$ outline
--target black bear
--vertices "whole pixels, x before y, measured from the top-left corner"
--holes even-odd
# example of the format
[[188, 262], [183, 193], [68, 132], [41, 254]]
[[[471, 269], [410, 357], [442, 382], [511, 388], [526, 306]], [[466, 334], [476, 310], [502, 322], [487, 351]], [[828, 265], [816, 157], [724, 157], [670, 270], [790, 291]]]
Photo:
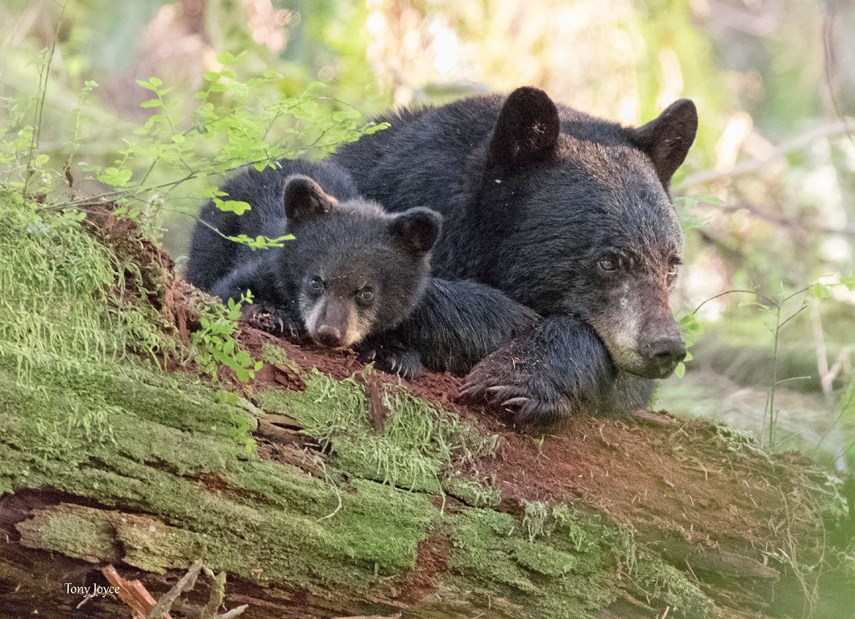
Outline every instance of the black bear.
[[[439, 107], [390, 114], [391, 127], [343, 147], [332, 158], [352, 173], [361, 194], [382, 203], [389, 212], [429, 203], [445, 216], [444, 232], [433, 254], [433, 274], [446, 280], [469, 279], [493, 287], [544, 317], [531, 329], [484, 358], [470, 371], [464, 393], [486, 396], [534, 420], [552, 420], [580, 410], [604, 413], [625, 411], [649, 404], [656, 378], [668, 376], [687, 353], [667, 300], [681, 261], [682, 233], [669, 193], [669, 180], [686, 156], [697, 131], [697, 112], [691, 100], [680, 100], [668, 107], [658, 118], [639, 128], [627, 128], [555, 103], [541, 90], [525, 87], [505, 96], [477, 96]], [[467, 289], [459, 288], [455, 306], [466, 307]], [[487, 339], [491, 324], [479, 325]]]
[[[259, 311], [272, 316], [282, 332], [298, 338], [304, 334], [323, 346], [342, 348], [357, 344], [371, 335], [394, 328], [412, 312], [430, 281], [430, 252], [441, 232], [441, 215], [427, 208], [414, 208], [395, 215], [387, 214], [375, 203], [360, 198], [348, 174], [336, 165], [295, 160], [259, 172], [251, 169], [226, 182], [221, 190], [231, 199], [248, 202], [252, 209], [241, 215], [222, 211], [210, 202], [203, 207], [191, 241], [187, 278], [191, 283], [223, 299], [238, 298], [249, 288]], [[254, 239], [259, 235], [273, 239], [292, 233], [296, 239], [284, 242], [282, 247], [255, 251], [226, 237], [244, 234]], [[403, 371], [418, 369], [418, 358], [408, 359], [411, 366]]]

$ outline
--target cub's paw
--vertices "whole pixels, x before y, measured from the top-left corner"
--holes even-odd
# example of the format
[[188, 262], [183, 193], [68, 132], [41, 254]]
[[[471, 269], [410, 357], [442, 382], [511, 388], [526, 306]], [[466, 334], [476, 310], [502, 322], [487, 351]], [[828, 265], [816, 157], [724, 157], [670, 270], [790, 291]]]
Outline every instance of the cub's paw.
[[425, 369], [422, 363], [420, 355], [415, 351], [397, 343], [374, 340], [368, 340], [357, 347], [359, 361], [363, 363], [374, 363], [375, 368], [390, 374], [396, 374], [409, 381], [415, 380], [423, 376]]
[[304, 339], [305, 333], [301, 324], [293, 319], [291, 315], [283, 309], [261, 304], [252, 304], [243, 308], [242, 315], [243, 320], [252, 327], [284, 338], [293, 342], [299, 342]]
[[531, 426], [550, 425], [568, 417], [574, 410], [573, 404], [569, 398], [561, 392], [553, 382], [538, 372], [538, 362], [518, 359], [505, 354], [507, 349], [503, 348], [489, 355], [475, 366], [467, 376], [460, 393], [461, 397], [476, 400], [480, 399], [501, 407], [512, 413], [515, 421]]

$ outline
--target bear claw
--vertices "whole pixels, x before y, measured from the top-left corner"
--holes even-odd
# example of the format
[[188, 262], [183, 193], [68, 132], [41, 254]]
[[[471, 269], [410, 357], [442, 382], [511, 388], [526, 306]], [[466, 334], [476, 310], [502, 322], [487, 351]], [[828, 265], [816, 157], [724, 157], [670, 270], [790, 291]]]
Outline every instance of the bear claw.
[[416, 380], [424, 374], [424, 368], [419, 354], [394, 343], [366, 341], [358, 347], [358, 360], [363, 363], [374, 363], [375, 368], [387, 373], [397, 375], [409, 381]]
[[509, 399], [502, 402], [502, 406], [507, 407], [515, 407], [524, 408], [531, 403], [530, 398], [524, 397], [515, 397]]
[[291, 341], [298, 341], [302, 338], [301, 330], [301, 326], [293, 321], [287, 313], [280, 309], [263, 305], [252, 304], [243, 309], [242, 316], [245, 321], [252, 326], [260, 330], [283, 337]]

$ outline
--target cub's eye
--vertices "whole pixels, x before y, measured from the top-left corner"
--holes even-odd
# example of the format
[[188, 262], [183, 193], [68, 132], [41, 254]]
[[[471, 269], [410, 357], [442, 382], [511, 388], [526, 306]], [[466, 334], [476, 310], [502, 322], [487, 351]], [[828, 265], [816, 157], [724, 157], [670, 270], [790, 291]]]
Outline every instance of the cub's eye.
[[617, 262], [611, 259], [603, 259], [598, 262], [599, 268], [603, 270], [608, 272], [613, 271], [617, 268]]
[[311, 290], [319, 292], [324, 290], [325, 286], [323, 280], [319, 277], [313, 277], [309, 282], [309, 287]]
[[364, 303], [368, 303], [372, 301], [374, 297], [374, 293], [372, 289], [366, 288], [359, 291], [357, 295], [358, 300]]
[[669, 278], [677, 275], [679, 268], [679, 263], [673, 263], [670, 267], [668, 274]]

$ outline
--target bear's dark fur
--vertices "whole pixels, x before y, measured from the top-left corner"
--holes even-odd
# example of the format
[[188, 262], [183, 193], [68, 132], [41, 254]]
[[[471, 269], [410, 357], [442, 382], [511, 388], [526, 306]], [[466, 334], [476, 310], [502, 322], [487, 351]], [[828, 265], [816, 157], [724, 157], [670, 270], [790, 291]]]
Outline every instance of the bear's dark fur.
[[361, 347], [360, 361], [373, 361], [381, 369], [409, 376], [418, 375], [420, 367], [406, 367], [416, 361], [413, 353], [429, 370], [464, 375], [480, 360], [518, 335], [530, 330], [540, 318], [533, 310], [512, 300], [495, 288], [470, 280], [447, 280], [433, 278], [427, 288], [424, 296], [411, 315], [395, 329], [368, 339]]
[[[386, 118], [393, 126], [342, 148], [333, 159], [351, 172], [362, 195], [380, 202], [393, 213], [426, 203], [444, 214], [444, 232], [433, 254], [433, 275], [450, 280], [469, 279], [489, 285], [545, 317], [534, 328], [485, 357], [469, 374], [466, 391], [497, 400], [536, 419], [553, 419], [574, 411], [618, 412], [649, 404], [655, 378], [669, 376], [686, 351], [667, 301], [682, 254], [682, 234], [668, 191], [670, 178], [685, 158], [698, 126], [694, 103], [684, 99], [668, 107], [657, 119], [639, 128], [626, 128], [554, 103], [544, 92], [533, 88], [519, 88], [509, 96], [483, 96], [466, 99], [438, 108], [407, 111]], [[453, 306], [466, 308], [469, 291], [459, 287]], [[452, 315], [436, 326], [438, 340], [457, 319]], [[492, 324], [479, 324], [484, 339], [491, 338]]]
[[[279, 167], [247, 171], [227, 181], [222, 189], [230, 199], [248, 202], [252, 208], [242, 215], [220, 211], [212, 202], [203, 207], [191, 243], [187, 279], [193, 284], [224, 299], [238, 298], [249, 288], [259, 308], [272, 315], [283, 332], [298, 337], [305, 332], [315, 343], [336, 348], [357, 344], [369, 336], [396, 327], [412, 312], [430, 281], [430, 252], [440, 233], [442, 216], [426, 208], [414, 208], [399, 214], [387, 214], [377, 204], [360, 198], [347, 173], [335, 165], [297, 161], [282, 161]], [[283, 247], [252, 251], [249, 247], [222, 237], [241, 235], [275, 238], [292, 233], [296, 239], [284, 242]]]

